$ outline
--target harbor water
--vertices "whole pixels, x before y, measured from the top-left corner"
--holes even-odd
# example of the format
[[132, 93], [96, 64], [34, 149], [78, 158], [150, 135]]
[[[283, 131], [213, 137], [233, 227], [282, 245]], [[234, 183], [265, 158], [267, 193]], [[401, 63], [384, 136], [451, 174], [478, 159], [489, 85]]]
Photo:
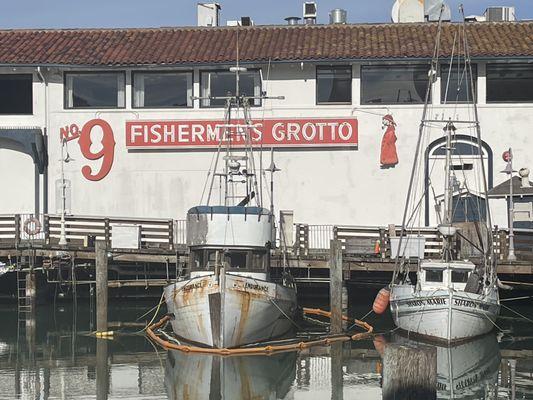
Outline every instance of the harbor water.
[[[113, 340], [97, 339], [89, 334], [96, 329], [92, 322], [94, 315], [89, 303], [70, 304], [60, 303], [38, 306], [34, 319], [19, 322], [16, 305], [0, 305], [0, 399], [63, 399], [72, 398], [95, 399], [373, 399], [382, 399], [382, 360], [380, 356], [389, 342], [418, 344], [394, 330], [390, 315], [378, 316], [370, 314], [367, 318], [378, 334], [371, 339], [267, 356], [235, 356], [227, 357], [189, 354], [176, 351], [165, 351], [149, 341], [142, 332], [144, 319], [135, 320], [153, 306], [153, 302], [124, 302], [113, 300], [109, 308], [109, 322], [115, 332]], [[437, 396], [443, 399], [533, 399], [533, 322], [520, 317], [516, 312], [533, 321], [533, 304], [513, 305], [509, 302], [512, 312], [504, 307], [494, 333], [458, 346], [437, 348]], [[349, 310], [353, 317], [363, 317], [371, 307], [369, 302]], [[304, 325], [302, 331], [324, 329], [313, 325]], [[312, 306], [328, 307], [315, 302]]]

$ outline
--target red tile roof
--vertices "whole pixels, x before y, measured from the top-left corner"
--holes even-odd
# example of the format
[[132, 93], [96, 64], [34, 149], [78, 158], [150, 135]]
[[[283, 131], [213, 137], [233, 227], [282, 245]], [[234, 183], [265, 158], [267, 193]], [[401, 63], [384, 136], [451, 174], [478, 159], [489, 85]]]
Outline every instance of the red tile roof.
[[[316, 25], [312, 26], [273, 26], [198, 28], [120, 29], [0, 30], [0, 64], [61, 65], [148, 65], [216, 63], [232, 62], [236, 57], [235, 45], [237, 28], [239, 32], [240, 58], [243, 62], [266, 61], [294, 61], [317, 60], [426, 58], [431, 58], [437, 29], [437, 23], [411, 23], [403, 24]], [[471, 53], [474, 58], [509, 57], [533, 57], [533, 22], [467, 23], [467, 29]], [[442, 35], [441, 55], [450, 55], [454, 34], [461, 28], [461, 24], [445, 23]]]

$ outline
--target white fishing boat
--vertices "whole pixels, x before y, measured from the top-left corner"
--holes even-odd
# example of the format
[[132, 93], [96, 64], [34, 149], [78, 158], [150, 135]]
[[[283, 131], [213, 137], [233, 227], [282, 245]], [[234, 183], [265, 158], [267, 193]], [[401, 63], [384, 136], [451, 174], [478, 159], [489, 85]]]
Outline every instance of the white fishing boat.
[[230, 348], [272, 339], [287, 333], [291, 329], [297, 306], [295, 287], [287, 272], [278, 282], [271, 281], [270, 268], [270, 252], [275, 240], [272, 175], [276, 170], [271, 151], [270, 180], [270, 210], [263, 207], [262, 185], [268, 180], [262, 169], [262, 155], [252, 143], [253, 127], [248, 103], [256, 98], [239, 94], [239, 72], [244, 69], [238, 66], [230, 69], [235, 72], [236, 84], [235, 96], [209, 98], [226, 102], [225, 124], [219, 125], [220, 141], [206, 183], [206, 198], [196, 207], [190, 209], [187, 216], [187, 243], [190, 251], [189, 264], [189, 273], [185, 278], [165, 287], [164, 292], [168, 311], [173, 317], [171, 324], [176, 335], [186, 340], [218, 348]]
[[[395, 324], [405, 331], [448, 343], [465, 340], [482, 335], [492, 330], [500, 308], [492, 234], [490, 209], [488, 205], [486, 175], [482, 148], [481, 133], [476, 106], [466, 31], [464, 26], [458, 28], [454, 41], [459, 54], [452, 54], [449, 69], [458, 68], [470, 93], [470, 102], [460, 116], [456, 107], [443, 107], [438, 118], [429, 117], [431, 87], [441, 65], [439, 60], [440, 22], [434, 56], [431, 64], [426, 98], [409, 186], [396, 259], [396, 266], [390, 288], [390, 307]], [[436, 206], [436, 216], [439, 224], [438, 230], [444, 242], [438, 258], [426, 260], [421, 256], [415, 260], [409, 256], [410, 241], [417, 240], [415, 223], [420, 220], [422, 198], [428, 190], [437, 193], [442, 189], [434, 186], [439, 179], [430, 176], [420, 177], [422, 144], [431, 142], [431, 132], [437, 132], [443, 144], [442, 158], [444, 165], [442, 201]], [[464, 191], [474, 200], [467, 204], [475, 208], [475, 220], [468, 223], [475, 227], [478, 240], [473, 241], [465, 237], [456, 225], [455, 213]], [[461, 160], [461, 154], [456, 153], [460, 136], [466, 134], [476, 138], [478, 150], [472, 152], [472, 157], [480, 156], [476, 165], [480, 167], [476, 174], [466, 173]], [[454, 246], [459, 237], [470, 242], [479, 254], [476, 263], [460, 258]], [[412, 282], [409, 275], [416, 272], [416, 282]], [[476, 176], [476, 182], [468, 182], [468, 178]], [[480, 186], [473, 190], [476, 183]]]

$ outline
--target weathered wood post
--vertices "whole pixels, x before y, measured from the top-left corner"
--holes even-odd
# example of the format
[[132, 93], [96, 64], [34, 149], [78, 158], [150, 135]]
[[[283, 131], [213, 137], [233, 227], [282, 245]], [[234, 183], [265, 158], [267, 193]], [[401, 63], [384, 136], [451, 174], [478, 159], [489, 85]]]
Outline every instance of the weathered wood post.
[[333, 343], [330, 348], [331, 366], [331, 400], [343, 400], [343, 345], [342, 341], [337, 343]]
[[107, 320], [108, 302], [108, 270], [107, 247], [106, 242], [101, 241], [97, 241], [95, 250], [96, 256], [96, 304], [97, 322], [96, 326], [97, 332], [107, 332], [108, 328]]
[[395, 344], [389, 344], [385, 347], [383, 361], [383, 373], [382, 400], [405, 399], [424, 399], [431, 400], [436, 399], [437, 373], [437, 351], [435, 347], [424, 346], [418, 347], [413, 347]]
[[97, 400], [108, 400], [109, 384], [108, 354], [108, 343], [107, 339], [97, 338], [96, 357], [96, 396]]
[[330, 243], [329, 263], [330, 281], [330, 299], [331, 321], [331, 333], [336, 334], [342, 333], [342, 291], [343, 281], [342, 258], [342, 242], [339, 240], [331, 240]]

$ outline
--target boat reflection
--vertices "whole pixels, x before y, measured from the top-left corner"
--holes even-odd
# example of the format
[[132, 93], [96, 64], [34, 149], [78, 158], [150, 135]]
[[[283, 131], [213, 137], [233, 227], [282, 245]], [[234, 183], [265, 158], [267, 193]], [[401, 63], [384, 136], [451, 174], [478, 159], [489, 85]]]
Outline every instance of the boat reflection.
[[173, 400], [184, 399], [190, 400], [201, 399], [226, 399], [230, 400], [247, 399], [282, 399], [286, 397], [296, 376], [296, 365], [297, 353], [293, 352], [267, 356], [232, 356], [228, 357], [211, 355], [203, 355], [186, 353], [171, 349], [168, 353], [165, 371], [165, 385], [168, 398]]
[[406, 344], [413, 346], [422, 345], [436, 347], [437, 351], [437, 398], [442, 399], [497, 399], [497, 393], [498, 373], [501, 359], [499, 345], [495, 334], [493, 333], [474, 340], [453, 346], [441, 346], [413, 340], [397, 334], [390, 339], [395, 343]]

